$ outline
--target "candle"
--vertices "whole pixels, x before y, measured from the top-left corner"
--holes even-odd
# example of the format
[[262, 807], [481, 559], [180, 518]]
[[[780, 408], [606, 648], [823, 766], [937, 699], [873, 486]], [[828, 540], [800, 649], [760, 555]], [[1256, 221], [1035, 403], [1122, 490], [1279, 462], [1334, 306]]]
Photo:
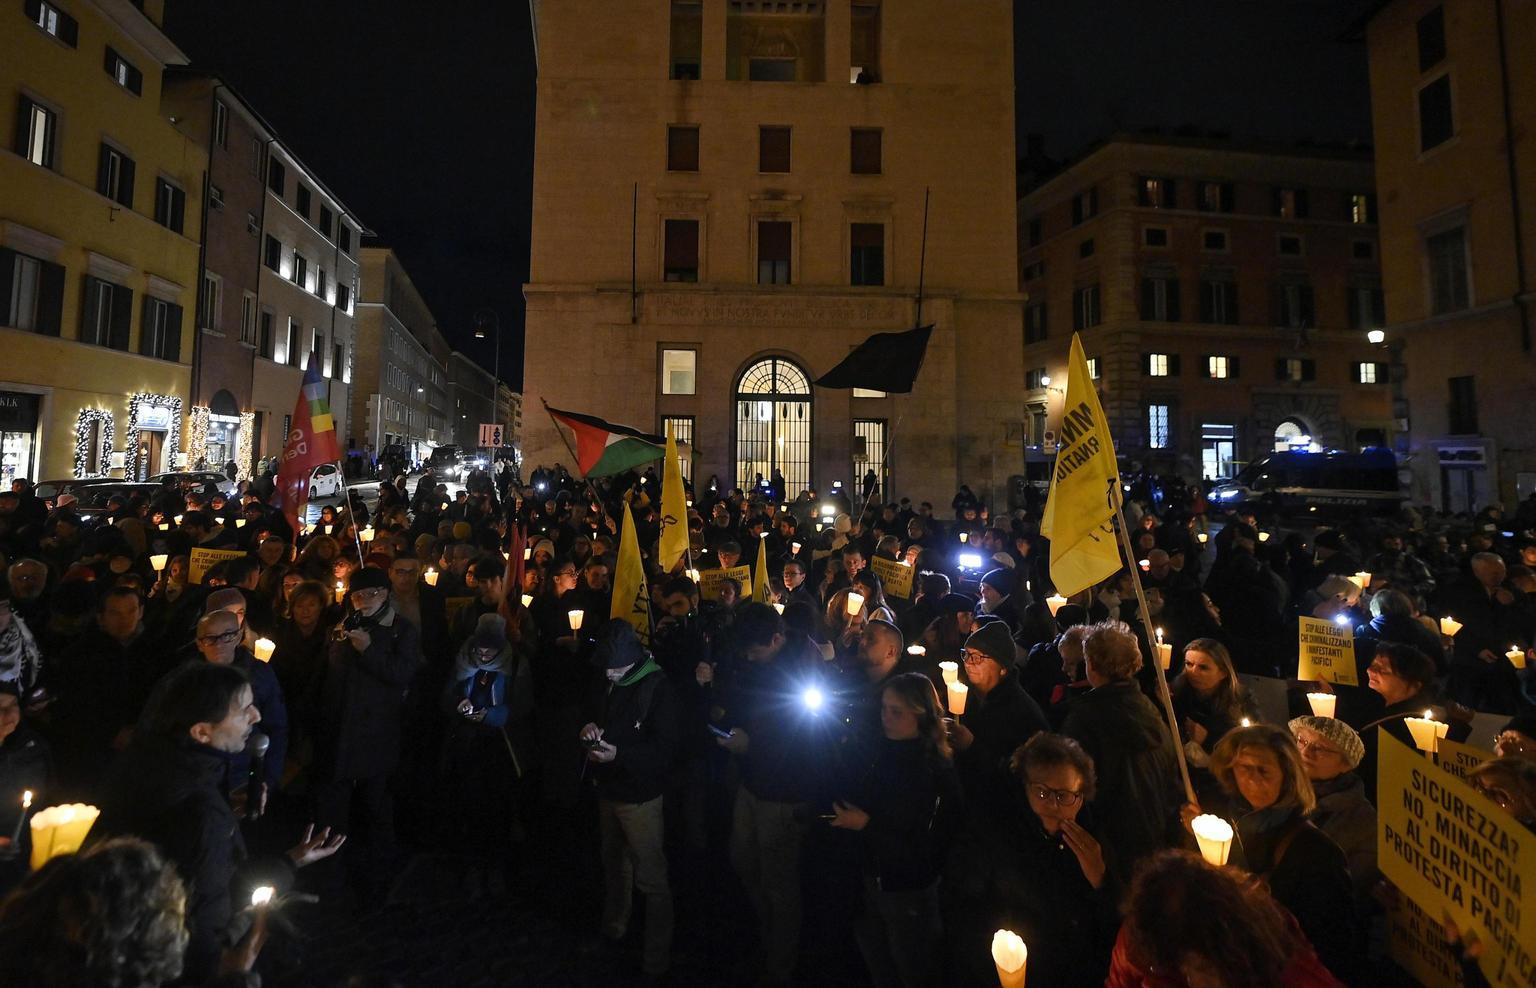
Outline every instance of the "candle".
[[1164, 633], [1162, 628], [1156, 628], [1156, 642], [1153, 647], [1155, 656], [1161, 668], [1165, 671], [1171, 669], [1171, 643], [1164, 643]]
[[858, 615], [861, 611], [865, 603], [865, 599], [863, 595], [857, 592], [849, 591], [846, 600], [846, 612], [850, 617]]
[[221, 526], [225, 524], [225, 518], [220, 516], [215, 516], [214, 520], [216, 524]]
[[1226, 865], [1234, 830], [1227, 821], [1217, 816], [1209, 814], [1202, 814], [1194, 818], [1191, 825], [1202, 855], [1207, 862], [1217, 866]]
[[791, 543], [792, 554], [797, 555], [801, 552], [802, 543], [796, 541]]
[[258, 638], [254, 644], [253, 648], [254, 654], [257, 660], [266, 663], [270, 662], [275, 650], [275, 644], [272, 640], [265, 638]]
[[523, 557], [525, 561], [530, 560], [532, 551], [531, 547], [525, 547]]
[[424, 574], [425, 582], [432, 587], [436, 587], [439, 579], [439, 572], [432, 568], [428, 568]]
[[1150, 569], [1150, 561], [1147, 559], [1142, 559], [1138, 561], [1139, 568], [1144, 572], [1148, 572]]
[[568, 611], [568, 619], [571, 631], [579, 631], [582, 627], [584, 616], [584, 612], [581, 608]]
[[1027, 954], [1027, 947], [1018, 935], [1010, 931], [1000, 929], [994, 933], [991, 949], [1001, 988], [1024, 988]]
[[959, 533], [959, 541], [963, 544], [968, 542], [968, 533], [964, 531]]
[[941, 661], [939, 664], [943, 680], [946, 685], [955, 683], [958, 679], [958, 663], [953, 661]]
[[53, 858], [65, 854], [73, 854], [79, 850], [100, 812], [98, 808], [84, 804], [65, 804], [46, 808], [34, 815], [30, 822], [32, 841], [31, 867], [34, 871]]
[[1517, 646], [1512, 645], [1506, 653], [1506, 657], [1516, 669], [1524, 669], [1526, 665], [1526, 655], [1525, 651]]
[[783, 615], [785, 607], [782, 603], [775, 602], [771, 605], [779, 615]]
[[521, 603], [524, 608], [530, 608], [534, 599], [533, 595], [529, 594], [523, 594], [521, 597]]
[[181, 525], [183, 521], [184, 515], [180, 514], [175, 515], [173, 520], [176, 525]]
[[251, 897], [251, 904], [253, 908], [260, 908], [268, 906], [271, 902], [275, 893], [274, 887], [270, 886], [258, 886], [253, 891]]
[[688, 508], [692, 508], [694, 504], [693, 500], [686, 500], [685, 505]]
[[243, 518], [237, 518], [235, 521], [235, 525], [236, 529], [245, 527], [247, 523], [247, 519]]
[[358, 533], [359, 540], [365, 544], [370, 543], [375, 539], [376, 534], [374, 529], [370, 524], [361, 529]]
[[343, 602], [346, 596], [346, 587], [344, 581], [338, 580], [335, 585], [335, 598], [337, 603]]
[[22, 811], [17, 820], [10, 839], [11, 848], [14, 852], [20, 837], [22, 827], [33, 800], [33, 791], [25, 790], [22, 797]]
[[1446, 637], [1453, 637], [1462, 629], [1462, 625], [1453, 618], [1448, 616], [1440, 618], [1439, 623], [1442, 635]]
[[1204, 532], [1201, 532], [1196, 535], [1198, 542], [1202, 545], [1207, 544], [1209, 538], [1208, 534]]
[[169, 531], [170, 527], [169, 523], [160, 523], [157, 528], [161, 531]]
[[958, 716], [963, 714], [965, 710], [968, 691], [968, 687], [964, 684], [955, 681], [947, 683], [949, 710], [953, 715]]
[[1404, 719], [1414, 740], [1415, 745], [1419, 750], [1429, 753], [1437, 752], [1439, 739], [1446, 737], [1449, 725], [1433, 719], [1431, 710], [1424, 710], [1424, 717], [1409, 717]]
[[823, 531], [824, 527], [823, 523], [817, 523], [815, 528], [818, 533]]
[[916, 657], [924, 657], [926, 654], [926, 650], [925, 646], [918, 644], [914, 644], [907, 647], [907, 653]]
[[169, 558], [168, 554], [155, 554], [150, 556], [151, 567], [158, 573], [163, 571], [168, 563]]
[[1306, 695], [1314, 716], [1328, 718], [1334, 718], [1337, 698], [1333, 693], [1309, 692]]
[[1260, 542], [1266, 542], [1270, 539], [1271, 535], [1268, 531], [1259, 531], [1258, 536]]
[[1046, 603], [1052, 616], [1055, 617], [1061, 607], [1067, 603], [1067, 598], [1059, 594], [1052, 594], [1046, 598]]
[[332, 535], [334, 527], [332, 524], [326, 524], [324, 527], [324, 533], [328, 536]]
[[1368, 571], [1358, 571], [1351, 578], [1362, 591], [1368, 589], [1371, 583], [1372, 577], [1372, 573]]

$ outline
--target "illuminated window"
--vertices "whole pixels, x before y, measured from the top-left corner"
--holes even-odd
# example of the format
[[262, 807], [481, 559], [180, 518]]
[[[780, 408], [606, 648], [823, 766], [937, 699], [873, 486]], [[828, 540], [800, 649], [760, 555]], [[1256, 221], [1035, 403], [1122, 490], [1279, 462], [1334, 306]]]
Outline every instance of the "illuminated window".
[[662, 395], [696, 395], [696, 351], [689, 349], [663, 349], [662, 354]]
[[1148, 448], [1159, 449], [1168, 448], [1170, 436], [1170, 406], [1163, 404], [1150, 404], [1148, 408]]
[[1357, 364], [1357, 379], [1359, 384], [1374, 384], [1378, 383], [1378, 365], [1373, 362], [1361, 362]]
[[1207, 361], [1207, 376], [1214, 379], [1228, 379], [1230, 371], [1229, 357], [1224, 356], [1208, 356]]
[[1147, 375], [1154, 377], [1166, 377], [1170, 375], [1170, 358], [1168, 354], [1160, 353], [1151, 353], [1146, 356]]

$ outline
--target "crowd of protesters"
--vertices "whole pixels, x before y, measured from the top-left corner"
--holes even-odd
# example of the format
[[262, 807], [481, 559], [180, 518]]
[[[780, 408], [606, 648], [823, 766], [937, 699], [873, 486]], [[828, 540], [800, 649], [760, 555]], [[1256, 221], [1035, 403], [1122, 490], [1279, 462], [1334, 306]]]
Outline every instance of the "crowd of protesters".
[[[1380, 924], [1392, 892], [1376, 872], [1375, 781], [1378, 729], [1409, 742], [1405, 718], [1430, 708], [1465, 738], [1474, 710], [1510, 718], [1472, 781], [1527, 826], [1536, 827], [1536, 679], [1505, 656], [1536, 644], [1536, 503], [1459, 518], [1414, 511], [1332, 527], [1290, 527], [1240, 511], [1210, 517], [1198, 492], [1131, 490], [1127, 518], [1154, 629], [1144, 623], [1129, 570], [1064, 601], [1055, 597], [1036, 492], [1017, 510], [995, 514], [964, 486], [948, 507], [881, 498], [871, 476], [855, 491], [732, 490], [714, 478], [687, 489], [689, 551], [665, 572], [657, 564], [662, 485], [652, 470], [589, 482], [540, 466], [525, 485], [476, 470], [456, 495], [434, 474], [382, 483], [372, 513], [355, 494], [296, 527], [272, 506], [273, 476], [242, 483], [237, 497], [178, 482], [86, 514], [66, 495], [45, 503], [24, 480], [0, 495], [0, 841], [0, 890], [0, 984], [245, 984], [262, 965], [268, 912], [248, 906], [253, 886], [312, 892], [365, 913], [382, 901], [408, 853], [429, 842], [473, 850], [491, 887], [512, 882], [533, 834], [592, 834], [603, 903], [578, 948], [662, 984], [679, 956], [707, 954], [765, 984], [988, 985], [996, 978], [987, 944], [999, 928], [1025, 939], [1030, 985], [1324, 986], [1385, 981]], [[22, 790], [41, 806], [80, 801], [102, 810], [86, 850], [29, 873]], [[1296, 681], [1296, 619], [1306, 614], [1354, 628], [1359, 688]], [[650, 641], [610, 614], [623, 518], [632, 517], [653, 609]], [[673, 935], [690, 908], [750, 916], [754, 940], [705, 946]], [[1202, 812], [1232, 820], [1237, 836], [1228, 867], [1204, 863], [1188, 826]], [[1246, 682], [1290, 678], [1289, 711], [1266, 724]], [[698, 580], [699, 572], [761, 563], [771, 578], [763, 600], [748, 579]], [[1163, 714], [1153, 640], [1172, 646], [1168, 678], [1177, 737]], [[909, 566], [911, 593], [892, 593], [873, 562]], [[1312, 717], [1304, 692], [1334, 691], [1338, 717]], [[970, 688], [963, 714], [949, 712], [949, 680]]]

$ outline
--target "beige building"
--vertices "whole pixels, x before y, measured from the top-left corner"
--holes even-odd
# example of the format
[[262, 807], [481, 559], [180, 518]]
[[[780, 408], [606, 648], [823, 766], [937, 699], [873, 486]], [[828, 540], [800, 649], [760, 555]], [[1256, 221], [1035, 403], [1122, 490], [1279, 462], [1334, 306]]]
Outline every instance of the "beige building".
[[1028, 297], [1024, 314], [1025, 394], [1032, 474], [1044, 480], [1052, 436], [1060, 427], [1071, 335], [1080, 332], [1121, 456], [1190, 477], [1226, 478], [1253, 459], [1281, 447], [1350, 449], [1387, 445], [1391, 434], [1390, 366], [1366, 334], [1383, 326], [1372, 165], [1365, 152], [1240, 144], [1225, 140], [1120, 135], [1103, 141], [1020, 199], [1020, 282]]
[[[1002, 0], [970, 0], [963, 4], [883, 4], [858, 0], [745, 0], [620, 4], [589, 0], [533, 1], [539, 68], [531, 264], [526, 331], [526, 467], [569, 459], [540, 401], [660, 433], [669, 422], [700, 451], [699, 472], [732, 486], [781, 471], [790, 490], [854, 483], [870, 468], [887, 475], [895, 492], [946, 503], [960, 481], [995, 499], [1023, 465], [1021, 317], [1016, 261], [1012, 5]], [[912, 395], [889, 396], [818, 389], [811, 384], [871, 333], [909, 328], [920, 320], [937, 328]], [[929, 198], [924, 266], [925, 190]], [[920, 271], [926, 292], [918, 312]]]
[[449, 352], [433, 315], [393, 250], [379, 245], [362, 248], [363, 291], [357, 307], [358, 354], [348, 446], [379, 456], [388, 447], [403, 447], [404, 456], [412, 462], [424, 460], [435, 446], [453, 442], [447, 369], [444, 360]]
[[1398, 398], [1398, 445], [1412, 469], [1412, 497], [1448, 511], [1466, 511], [1499, 499], [1509, 507], [1536, 492], [1536, 446], [1532, 440], [1531, 396], [1536, 392], [1536, 286], [1536, 62], [1530, 55], [1536, 34], [1536, 5], [1505, 0], [1464, 0], [1443, 4], [1419, 0], [1380, 3], [1361, 26], [1369, 58], [1387, 316], [1387, 347], [1406, 364]]

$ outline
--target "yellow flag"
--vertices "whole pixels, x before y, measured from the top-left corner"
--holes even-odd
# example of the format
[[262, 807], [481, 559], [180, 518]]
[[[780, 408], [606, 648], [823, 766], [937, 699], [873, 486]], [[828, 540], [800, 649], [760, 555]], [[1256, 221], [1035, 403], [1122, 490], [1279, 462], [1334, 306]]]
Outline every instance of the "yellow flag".
[[688, 549], [688, 531], [684, 489], [677, 446], [670, 420], [667, 424], [667, 440], [661, 499], [661, 526], [658, 547], [657, 563], [663, 573], [669, 573]]
[[768, 576], [766, 539], [760, 538], [752, 585], [752, 600], [761, 603], [771, 603], [770, 594], [770, 588]]
[[649, 595], [632, 515], [627, 502], [623, 508], [623, 526], [620, 536], [620, 543], [613, 583], [613, 593], [610, 617], [623, 619], [634, 627], [642, 644], [649, 646], [651, 634], [651, 620]]
[[1121, 558], [1113, 526], [1115, 485], [1120, 484], [1111, 433], [1090, 374], [1079, 337], [1073, 334], [1060, 440], [1040, 532], [1050, 540], [1050, 576], [1059, 593], [1069, 596], [1106, 579], [1121, 568]]

